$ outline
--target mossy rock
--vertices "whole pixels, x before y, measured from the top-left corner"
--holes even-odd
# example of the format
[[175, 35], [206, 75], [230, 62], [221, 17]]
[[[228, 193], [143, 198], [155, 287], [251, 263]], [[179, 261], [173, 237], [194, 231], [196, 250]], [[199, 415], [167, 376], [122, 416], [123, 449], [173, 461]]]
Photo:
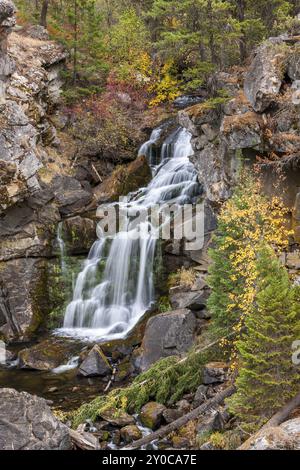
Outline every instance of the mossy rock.
[[150, 167], [145, 156], [140, 156], [127, 166], [120, 166], [115, 169], [111, 176], [96, 188], [94, 194], [97, 202], [110, 202], [117, 201], [120, 196], [124, 196], [141, 188], [147, 186], [151, 179], [152, 175]]

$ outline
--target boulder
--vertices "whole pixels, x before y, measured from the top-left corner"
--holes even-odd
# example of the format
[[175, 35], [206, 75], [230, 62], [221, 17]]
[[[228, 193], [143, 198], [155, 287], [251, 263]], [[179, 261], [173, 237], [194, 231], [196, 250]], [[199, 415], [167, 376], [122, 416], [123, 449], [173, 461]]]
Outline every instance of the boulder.
[[219, 383], [226, 381], [228, 369], [228, 364], [221, 362], [212, 362], [207, 364], [206, 364], [203, 371], [203, 384], [206, 385], [214, 384]]
[[112, 373], [112, 369], [110, 364], [99, 346], [95, 345], [88, 354], [81, 364], [78, 371], [78, 375], [81, 375], [85, 377], [102, 376], [106, 376]]
[[67, 341], [64, 339], [51, 338], [35, 345], [32, 347], [21, 350], [18, 355], [19, 363], [19, 367], [22, 369], [29, 369], [43, 371], [48, 371], [56, 368], [61, 365], [65, 365], [71, 357], [77, 355], [82, 347], [80, 344], [74, 341]]
[[162, 421], [164, 411], [167, 410], [165, 406], [159, 403], [153, 402], [149, 402], [143, 406], [139, 415], [139, 418], [143, 426], [144, 426], [153, 430], [157, 429], [160, 425]]
[[245, 77], [244, 90], [246, 98], [250, 101], [251, 105], [255, 111], [261, 113], [265, 111], [276, 98], [280, 90], [284, 76], [285, 68], [286, 51], [284, 45], [268, 41], [270, 42], [263, 43], [257, 50], [251, 64]]
[[193, 291], [184, 292], [186, 291], [180, 291], [176, 288], [171, 288], [169, 296], [172, 308], [177, 309], [188, 309], [194, 311], [203, 310], [206, 306], [207, 300], [209, 296], [209, 290]]
[[64, 216], [73, 215], [79, 212], [84, 210], [89, 204], [92, 200], [92, 192], [84, 189], [79, 181], [72, 177], [66, 176], [56, 176], [53, 180], [51, 184], [51, 189], [55, 196], [56, 202], [57, 202], [60, 214]]
[[141, 156], [126, 166], [120, 166], [115, 169], [111, 176], [94, 189], [94, 196], [97, 202], [97, 203], [106, 202], [117, 201], [120, 196], [124, 196], [131, 192], [137, 191], [139, 189], [146, 186], [152, 178], [152, 175], [150, 167], [145, 156]]
[[296, 418], [285, 422], [279, 426], [275, 427], [268, 428], [261, 432], [257, 438], [247, 447], [247, 450], [300, 450], [300, 418]]
[[206, 419], [200, 423], [197, 429], [198, 433], [198, 435], [202, 435], [207, 434], [218, 431], [222, 431], [228, 418], [227, 414], [222, 415], [222, 413], [218, 411], [211, 417], [207, 419]]
[[68, 427], [58, 421], [51, 412], [46, 400], [29, 394], [25, 392], [20, 393], [13, 389], [3, 388], [0, 391], [0, 419], [1, 423], [0, 430], [0, 450], [68, 450], [72, 448]]
[[122, 440], [126, 443], [130, 443], [139, 439], [142, 438], [142, 433], [140, 429], [135, 425], [130, 425], [123, 427], [120, 431]]
[[169, 408], [163, 411], [163, 417], [167, 424], [168, 424], [180, 418], [184, 414], [181, 410], [170, 408], [169, 410]]
[[144, 337], [142, 345], [142, 351], [141, 366], [142, 370], [146, 370], [155, 362], [161, 358], [173, 355], [179, 355], [185, 352], [192, 346], [196, 329], [196, 320], [194, 315], [188, 309], [181, 309], [157, 315], [149, 319], [147, 323]]
[[122, 428], [130, 425], [134, 425], [135, 423], [134, 419], [132, 416], [125, 412], [118, 410], [112, 408], [101, 413], [101, 418], [108, 422], [110, 424], [117, 427]]

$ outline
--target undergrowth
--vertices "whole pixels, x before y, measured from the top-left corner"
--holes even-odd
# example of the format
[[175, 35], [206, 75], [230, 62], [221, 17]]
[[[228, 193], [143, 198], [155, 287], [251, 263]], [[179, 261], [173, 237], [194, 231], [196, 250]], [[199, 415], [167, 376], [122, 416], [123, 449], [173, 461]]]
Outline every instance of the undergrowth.
[[108, 395], [98, 397], [89, 403], [82, 405], [79, 409], [72, 413], [72, 424], [75, 428], [80, 424], [88, 419], [94, 421], [104, 412], [108, 410], [113, 410], [116, 414], [119, 411], [138, 412], [144, 404], [152, 400], [167, 405], [171, 405], [180, 399], [186, 393], [194, 392], [202, 382], [202, 375], [203, 367], [207, 362], [220, 359], [221, 355], [223, 354], [221, 346], [218, 344], [204, 351], [193, 349], [189, 352], [184, 362], [175, 356], [162, 359], [156, 363], [148, 370], [140, 375], [127, 388], [112, 390]]

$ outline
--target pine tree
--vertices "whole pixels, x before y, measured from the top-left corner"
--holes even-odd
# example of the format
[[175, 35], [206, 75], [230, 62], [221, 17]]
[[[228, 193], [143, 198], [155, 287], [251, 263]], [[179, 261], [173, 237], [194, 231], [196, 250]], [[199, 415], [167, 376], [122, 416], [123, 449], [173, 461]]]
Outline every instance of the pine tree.
[[237, 344], [240, 365], [238, 377], [236, 381], [237, 393], [228, 401], [231, 411], [245, 422], [260, 425], [264, 422], [299, 391], [300, 370], [292, 362], [291, 344], [298, 338], [300, 319], [300, 306], [296, 299], [298, 294], [291, 284], [286, 270], [279, 262], [272, 248], [264, 244], [260, 249], [257, 256], [257, 274], [255, 299], [252, 309], [252, 313], [245, 320], [246, 331]]
[[217, 229], [214, 239], [214, 247], [209, 251], [213, 262], [210, 267], [208, 281], [212, 292], [207, 304], [213, 319], [212, 328], [219, 334], [225, 334], [235, 331], [238, 336], [243, 324], [244, 319], [248, 314], [253, 300], [256, 274], [255, 260], [257, 247], [263, 240], [282, 249], [287, 245], [289, 232], [285, 225], [286, 210], [277, 198], [269, 200], [261, 194], [259, 184], [251, 177], [242, 174], [241, 181], [230, 200], [225, 203], [219, 216]]

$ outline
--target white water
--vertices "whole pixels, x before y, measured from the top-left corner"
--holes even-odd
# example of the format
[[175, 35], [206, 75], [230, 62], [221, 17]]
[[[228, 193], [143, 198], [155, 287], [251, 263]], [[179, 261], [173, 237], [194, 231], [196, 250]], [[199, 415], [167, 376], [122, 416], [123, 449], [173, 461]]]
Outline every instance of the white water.
[[[80, 273], [77, 278], [72, 301], [66, 309], [63, 328], [57, 331], [60, 334], [92, 340], [122, 338], [131, 330], [141, 317], [151, 306], [155, 300], [153, 267], [155, 259], [156, 238], [148, 230], [149, 224], [144, 222], [136, 227], [129, 217], [128, 224], [129, 230], [120, 232], [112, 238], [104, 237], [94, 243]], [[196, 172], [188, 157], [192, 154], [191, 135], [185, 129], [179, 129], [167, 138], [162, 147], [161, 156], [161, 162], [153, 167], [153, 178], [149, 185], [136, 195], [131, 195], [128, 202], [123, 204], [128, 208], [147, 208], [159, 203], [174, 202], [181, 204], [191, 202], [192, 198], [199, 194], [199, 186]], [[163, 131], [159, 128], [154, 131], [149, 141], [142, 146], [139, 153], [147, 156], [149, 163], [153, 162], [153, 146]], [[136, 236], [132, 237], [133, 232]]]
[[58, 226], [57, 231], [56, 241], [59, 249], [60, 255], [61, 272], [63, 275], [66, 271], [65, 254], [65, 244], [63, 238], [63, 226], [62, 222], [59, 222]]

